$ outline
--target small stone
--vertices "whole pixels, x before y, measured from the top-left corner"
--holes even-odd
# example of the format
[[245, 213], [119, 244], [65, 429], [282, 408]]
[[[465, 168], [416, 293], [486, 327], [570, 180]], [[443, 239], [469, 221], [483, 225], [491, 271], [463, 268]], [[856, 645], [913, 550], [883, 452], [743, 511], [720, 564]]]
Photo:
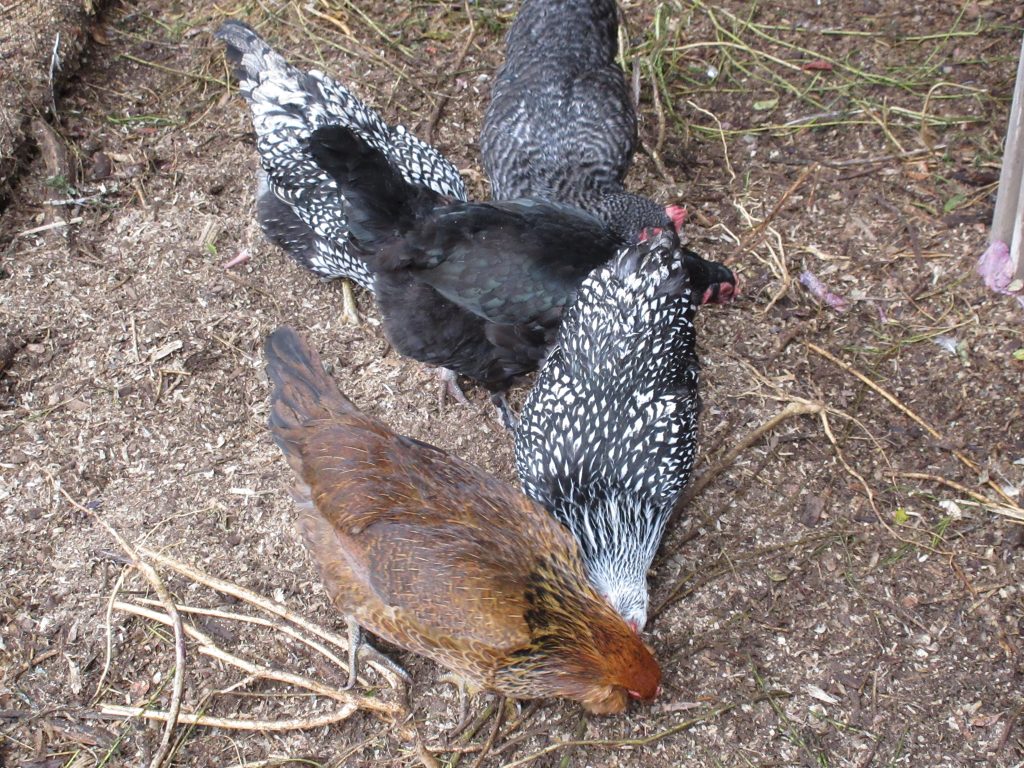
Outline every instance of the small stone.
[[97, 181], [105, 179], [109, 177], [112, 171], [112, 165], [110, 157], [102, 151], [98, 151], [92, 157], [92, 161], [88, 173], [89, 180]]

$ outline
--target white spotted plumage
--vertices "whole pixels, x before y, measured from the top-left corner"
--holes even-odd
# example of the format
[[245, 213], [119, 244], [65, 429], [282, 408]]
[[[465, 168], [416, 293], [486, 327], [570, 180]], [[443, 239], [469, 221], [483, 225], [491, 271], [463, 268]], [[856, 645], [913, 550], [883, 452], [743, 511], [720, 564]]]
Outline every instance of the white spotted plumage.
[[250, 106], [261, 165], [258, 191], [260, 222], [269, 239], [283, 246], [295, 260], [323, 278], [347, 277], [371, 289], [372, 277], [361, 257], [349, 249], [345, 203], [334, 182], [315, 161], [308, 148], [310, 136], [317, 128], [342, 124], [384, 155], [409, 183], [423, 186], [452, 199], [466, 200], [465, 185], [457, 170], [438, 150], [409, 133], [403, 126], [388, 126], [381, 117], [341, 85], [319, 70], [300, 71], [267, 45], [248, 25], [235, 21], [227, 21], [216, 34], [228, 44], [230, 58], [236, 63], [240, 91]]
[[664, 234], [651, 241], [625, 248], [607, 265], [594, 271], [582, 284], [575, 304], [565, 312], [558, 340], [524, 406], [516, 434], [516, 464], [525, 492], [546, 507], [576, 535], [592, 581], [626, 619], [641, 627], [645, 624], [648, 602], [646, 576], [672, 511], [688, 480], [696, 452], [699, 371], [692, 320], [698, 299], [692, 295], [683, 261], [670, 234]]

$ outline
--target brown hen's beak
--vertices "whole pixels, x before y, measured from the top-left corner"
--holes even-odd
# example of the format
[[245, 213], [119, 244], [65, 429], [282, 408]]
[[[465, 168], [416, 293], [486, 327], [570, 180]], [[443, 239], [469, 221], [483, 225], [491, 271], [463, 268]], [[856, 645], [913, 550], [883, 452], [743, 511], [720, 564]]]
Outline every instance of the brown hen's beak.
[[662, 689], [659, 684], [651, 696], [645, 696], [640, 692], [628, 689], [627, 692], [630, 698], [638, 700], [652, 700], [660, 695]]

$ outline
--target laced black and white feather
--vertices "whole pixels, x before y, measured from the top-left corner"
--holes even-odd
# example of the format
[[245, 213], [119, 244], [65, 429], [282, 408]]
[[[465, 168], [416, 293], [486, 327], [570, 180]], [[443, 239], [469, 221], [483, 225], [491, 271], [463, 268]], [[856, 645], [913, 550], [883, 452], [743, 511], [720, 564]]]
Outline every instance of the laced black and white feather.
[[644, 228], [671, 226], [664, 209], [649, 199], [626, 191], [623, 182], [637, 144], [637, 122], [629, 87], [616, 58], [618, 47], [618, 14], [616, 0], [523, 0], [507, 36], [505, 61], [497, 73], [481, 133], [481, 156], [496, 200], [535, 196], [575, 205], [595, 215], [626, 241], [636, 241]]
[[318, 70], [304, 72], [292, 66], [245, 24], [231, 19], [222, 25], [216, 35], [227, 43], [229, 60], [236, 66], [240, 92], [250, 105], [262, 170], [258, 189], [260, 222], [269, 238], [283, 246], [291, 256], [322, 278], [348, 277], [371, 289], [373, 280], [362, 258], [348, 248], [348, 229], [344, 201], [335, 184], [309, 153], [309, 136], [320, 127], [344, 125], [387, 158], [407, 182], [426, 187], [453, 200], [466, 200], [466, 189], [458, 171], [438, 150], [409, 133], [403, 125], [389, 126], [380, 116], [340, 84]]
[[666, 232], [653, 240], [625, 248], [609, 264], [592, 272], [582, 285], [576, 303], [566, 311], [557, 342], [523, 408], [516, 434], [516, 464], [525, 492], [547, 508], [576, 535], [592, 581], [624, 617], [639, 627], [645, 625], [648, 601], [646, 577], [672, 511], [689, 478], [695, 456], [700, 403], [698, 393], [699, 373], [693, 319], [699, 297], [692, 295], [686, 268], [674, 237]]

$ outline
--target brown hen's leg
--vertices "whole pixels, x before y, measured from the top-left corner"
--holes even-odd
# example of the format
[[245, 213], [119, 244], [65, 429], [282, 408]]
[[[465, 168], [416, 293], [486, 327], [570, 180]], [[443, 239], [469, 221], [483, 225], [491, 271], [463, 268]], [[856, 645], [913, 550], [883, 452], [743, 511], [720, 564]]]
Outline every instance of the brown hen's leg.
[[469, 704], [470, 696], [466, 680], [460, 676], [454, 673], [447, 673], [438, 678], [439, 683], [446, 683], [455, 687], [458, 693], [459, 698], [460, 718], [453, 730], [447, 736], [449, 743], [458, 737], [468, 726], [470, 722], [469, 713]]
[[402, 667], [387, 656], [362, 639], [362, 629], [356, 620], [350, 616], [347, 620], [349, 647], [349, 677], [343, 690], [347, 690], [355, 686], [357, 675], [357, 654], [371, 660], [395, 673], [408, 685], [411, 676]]
[[469, 400], [459, 386], [458, 381], [458, 375], [455, 371], [445, 368], [438, 368], [439, 388], [439, 408], [443, 409], [447, 398], [450, 397], [457, 402], [461, 404], [468, 404]]
[[358, 325], [362, 325], [362, 319], [358, 311], [351, 283], [348, 279], [343, 278], [341, 281], [342, 289], [342, 319], [349, 324]]

